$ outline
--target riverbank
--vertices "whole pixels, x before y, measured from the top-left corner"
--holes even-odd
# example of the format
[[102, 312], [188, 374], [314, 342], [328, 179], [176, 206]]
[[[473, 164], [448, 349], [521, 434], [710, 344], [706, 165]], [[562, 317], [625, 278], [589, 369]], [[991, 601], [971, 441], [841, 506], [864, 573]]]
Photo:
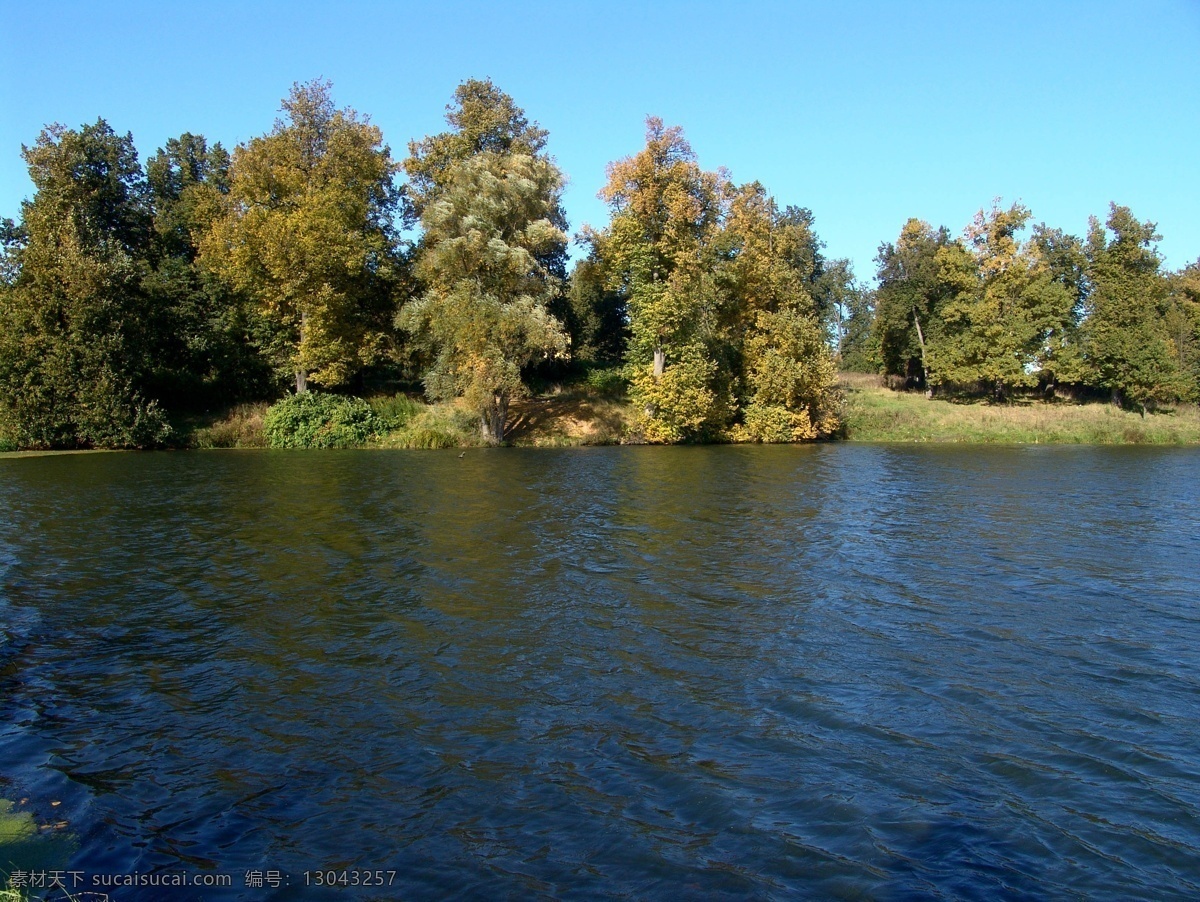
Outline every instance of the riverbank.
[[842, 373], [841, 383], [845, 398], [846, 438], [856, 442], [902, 442], [1047, 444], [1200, 444], [1200, 410], [1190, 404], [1145, 415], [1120, 409], [1111, 404], [1099, 402], [1081, 404], [1064, 400], [1019, 399], [1003, 405], [980, 401], [954, 401], [926, 398], [923, 393], [898, 391], [887, 388], [879, 375]]
[[[1200, 444], [1200, 409], [1191, 404], [1151, 413], [1145, 417], [1100, 401], [1082, 404], [1064, 400], [1017, 399], [1007, 404], [925, 398], [923, 393], [889, 390], [878, 375], [843, 373], [839, 380], [845, 398], [843, 439], [855, 442], [1023, 444]], [[578, 383], [555, 387], [539, 396], [512, 403], [508, 444], [518, 447], [574, 447], [621, 444], [637, 414], [634, 407], [620, 391]], [[385, 449], [444, 449], [482, 446], [475, 415], [460, 403], [429, 405], [403, 394], [368, 399], [376, 417], [387, 427], [362, 447]], [[243, 404], [208, 415], [191, 417], [176, 423], [177, 447], [193, 449], [247, 449], [268, 447], [263, 423], [269, 404]], [[0, 458], [55, 453], [87, 453], [31, 451], [1, 453]]]

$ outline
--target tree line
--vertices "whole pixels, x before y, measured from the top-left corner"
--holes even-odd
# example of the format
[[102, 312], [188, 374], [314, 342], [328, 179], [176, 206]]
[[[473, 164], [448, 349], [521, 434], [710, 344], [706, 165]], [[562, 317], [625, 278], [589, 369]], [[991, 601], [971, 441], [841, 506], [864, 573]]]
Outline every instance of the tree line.
[[327, 81], [294, 85], [272, 129], [232, 150], [190, 132], [170, 140], [141, 166], [131, 135], [118, 135], [103, 119], [77, 130], [51, 125], [23, 153], [36, 191], [15, 220], [0, 222], [0, 447], [155, 447], [169, 442], [178, 415], [318, 389], [353, 394], [412, 384], [434, 401], [458, 400], [474, 411], [487, 441], [505, 441], [511, 402], [529, 394], [532, 384], [594, 367], [621, 368], [636, 415], [631, 438], [644, 441], [799, 441], [834, 435], [840, 428], [836, 367], [875, 368], [925, 388], [1000, 393], [1053, 385], [1102, 387], [1139, 406], [1197, 393], [1197, 268], [1164, 274], [1154, 248], [1155, 230], [1119, 207], [1083, 241], [1042, 226], [1023, 244], [1015, 238], [1030, 216], [1022, 206], [981, 215], [961, 240], [914, 220], [879, 253], [879, 289], [867, 292], [844, 260], [826, 259], [809, 209], [780, 205], [758, 182], [736, 185], [725, 171], [703, 171], [681, 130], [650, 118], [643, 149], [610, 165], [601, 195], [611, 211], [608, 225], [575, 236], [584, 253], [568, 272], [569, 227], [561, 202], [564, 176], [546, 150], [548, 134], [490, 80], [467, 80], [456, 89], [443, 132], [410, 142], [407, 157], [397, 161], [370, 118], [335, 104]]
[[1138, 220], [1128, 207], [1112, 204], [1104, 224], [1094, 216], [1084, 239], [1043, 224], [1034, 225], [1023, 241], [1020, 236], [1032, 219], [1031, 211], [1019, 203], [1004, 209], [997, 205], [978, 213], [959, 239], [918, 219], [908, 220], [895, 243], [883, 243], [878, 253], [878, 289], [857, 299], [843, 348], [845, 366], [884, 373], [909, 386], [949, 395], [1008, 397], [1020, 393], [1108, 396], [1117, 404], [1145, 412], [1160, 404], [1200, 400], [1200, 260], [1176, 272], [1165, 271], [1155, 245], [1161, 239], [1153, 223]]

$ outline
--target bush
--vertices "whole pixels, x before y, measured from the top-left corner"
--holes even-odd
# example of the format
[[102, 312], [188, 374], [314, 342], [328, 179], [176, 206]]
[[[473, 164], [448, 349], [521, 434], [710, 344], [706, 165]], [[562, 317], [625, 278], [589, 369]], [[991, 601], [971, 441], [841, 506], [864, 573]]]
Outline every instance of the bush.
[[588, 386], [599, 394], [607, 396], [620, 396], [624, 394], [628, 386], [628, 380], [622, 366], [589, 368], [586, 375], [586, 381]]
[[303, 392], [280, 401], [268, 409], [263, 422], [263, 428], [269, 446], [273, 448], [345, 448], [364, 444], [379, 431], [378, 419], [369, 404], [361, 399], [316, 392]]

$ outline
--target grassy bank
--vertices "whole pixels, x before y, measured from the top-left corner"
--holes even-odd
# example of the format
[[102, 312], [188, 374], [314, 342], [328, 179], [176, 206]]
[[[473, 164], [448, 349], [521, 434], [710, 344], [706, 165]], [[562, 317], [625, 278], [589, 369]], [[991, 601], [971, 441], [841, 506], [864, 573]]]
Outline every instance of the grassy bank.
[[1105, 403], [1079, 404], [1067, 401], [1021, 400], [1006, 404], [928, 399], [921, 393], [895, 391], [885, 387], [879, 376], [843, 373], [842, 386], [846, 396], [846, 435], [852, 441], [1079, 444], [1200, 444], [1200, 411], [1189, 404], [1143, 416]]
[[[620, 443], [631, 415], [629, 405], [620, 393], [582, 383], [552, 388], [538, 396], [511, 404], [508, 443], [520, 447], [572, 447]], [[398, 449], [438, 449], [478, 447], [484, 443], [480, 432], [478, 415], [460, 403], [428, 404], [403, 394], [367, 398], [381, 431], [364, 447]], [[192, 417], [175, 423], [180, 446], [194, 449], [240, 449], [269, 447], [265, 424], [268, 403], [238, 405], [226, 411]]]
[[[1020, 399], [1008, 404], [928, 399], [921, 393], [888, 390], [878, 375], [843, 373], [840, 381], [845, 397], [846, 439], [858, 442], [926, 442], [1068, 444], [1200, 444], [1200, 409], [1188, 404], [1142, 416], [1107, 404]], [[520, 447], [572, 447], [621, 443], [635, 412], [621, 392], [580, 382], [551, 388], [539, 396], [512, 403], [508, 444]], [[482, 446], [478, 416], [459, 402], [433, 405], [403, 394], [367, 399], [380, 430], [364, 447], [404, 449], [443, 449]], [[242, 404], [220, 413], [194, 417], [174, 424], [182, 448], [264, 448], [268, 446], [264, 425], [268, 404]], [[4, 457], [63, 452], [17, 452], [0, 454]]]

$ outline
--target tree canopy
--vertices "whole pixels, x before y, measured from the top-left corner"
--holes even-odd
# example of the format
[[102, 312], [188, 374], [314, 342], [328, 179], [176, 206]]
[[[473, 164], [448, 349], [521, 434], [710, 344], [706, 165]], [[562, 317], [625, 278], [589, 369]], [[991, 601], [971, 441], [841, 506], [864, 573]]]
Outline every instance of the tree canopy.
[[383, 352], [397, 254], [392, 218], [397, 199], [393, 178], [396, 169], [378, 128], [352, 110], [335, 108], [327, 82], [295, 84], [271, 133], [236, 148], [231, 164], [226, 209], [201, 244], [201, 262], [233, 288], [255, 299], [273, 327], [267, 350], [278, 367], [293, 373], [297, 393], [306, 389], [309, 380], [328, 387], [343, 385]]
[[141, 166], [131, 135], [119, 135], [102, 119], [76, 129], [50, 124], [23, 153], [36, 191], [14, 219], [0, 219], [0, 448], [153, 447], [171, 439], [170, 422], [249, 399], [270, 400], [317, 385], [344, 394], [383, 384], [467, 408], [490, 443], [509, 439], [511, 404], [556, 381], [592, 379], [606, 391], [628, 389], [631, 442], [806, 441], [836, 435], [842, 427], [837, 367], [879, 371], [898, 384], [932, 393], [1006, 401], [1024, 393], [1103, 398], [1142, 411], [1200, 397], [1200, 261], [1168, 273], [1157, 250], [1157, 228], [1116, 203], [1080, 237], [1041, 222], [1021, 202], [981, 209], [959, 236], [915, 217], [879, 248], [874, 288], [858, 281], [848, 260], [827, 257], [810, 208], [778, 202], [760, 182], [735, 183], [727, 170], [703, 170], [682, 129], [650, 116], [641, 149], [609, 164], [601, 196], [609, 221], [575, 236], [581, 251], [569, 273], [563, 174], [548, 152], [550, 134], [490, 79], [467, 79], [454, 90], [443, 131], [408, 142], [408, 156], [398, 164], [370, 118], [335, 104], [329, 82], [295, 83], [270, 130], [232, 149], [191, 131], [168, 139]]

